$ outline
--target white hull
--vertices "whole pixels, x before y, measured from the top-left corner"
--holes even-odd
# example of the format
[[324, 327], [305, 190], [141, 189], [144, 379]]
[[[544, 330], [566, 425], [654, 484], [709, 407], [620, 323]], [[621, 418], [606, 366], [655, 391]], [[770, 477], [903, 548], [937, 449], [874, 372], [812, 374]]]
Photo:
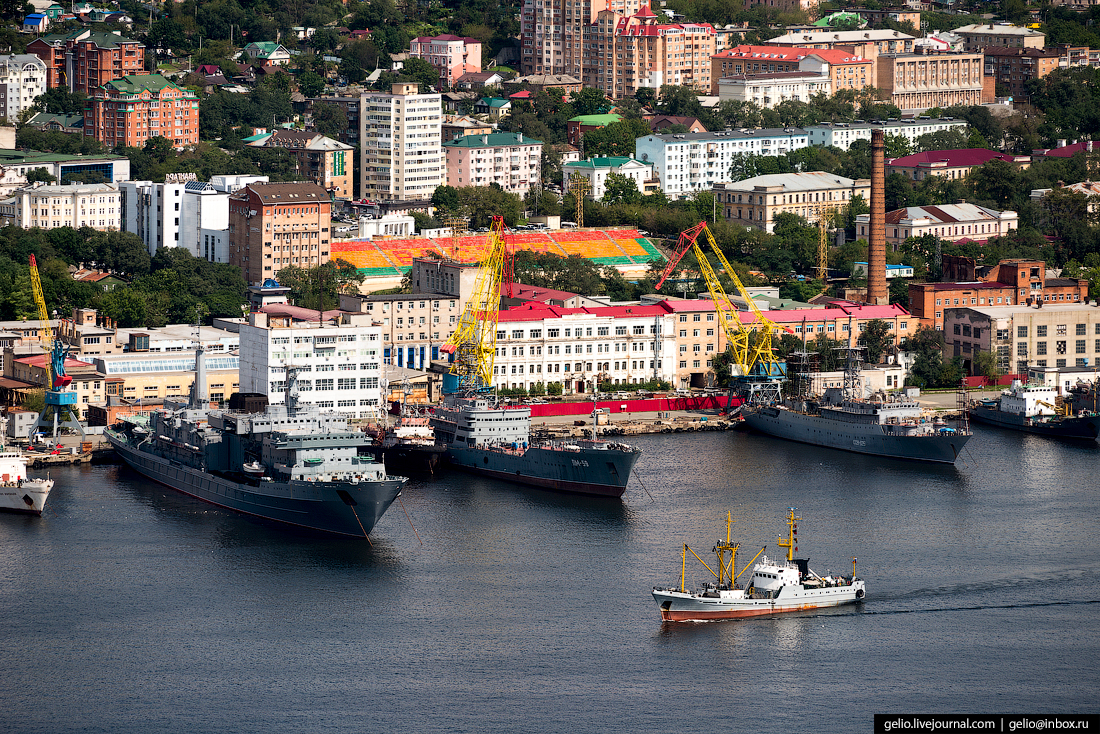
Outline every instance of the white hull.
[[863, 599], [865, 586], [863, 580], [857, 580], [850, 585], [822, 588], [795, 586], [784, 586], [774, 598], [764, 598], [765, 594], [755, 594], [753, 598], [748, 598], [743, 590], [717, 591], [714, 596], [668, 589], [654, 589], [653, 596], [661, 610], [663, 621], [705, 621], [769, 615], [832, 607], [859, 602]]
[[0, 511], [6, 511], [37, 515], [41, 515], [44, 509], [45, 503], [54, 484], [53, 480], [47, 479], [34, 479], [23, 481], [21, 486], [7, 482], [0, 487]]

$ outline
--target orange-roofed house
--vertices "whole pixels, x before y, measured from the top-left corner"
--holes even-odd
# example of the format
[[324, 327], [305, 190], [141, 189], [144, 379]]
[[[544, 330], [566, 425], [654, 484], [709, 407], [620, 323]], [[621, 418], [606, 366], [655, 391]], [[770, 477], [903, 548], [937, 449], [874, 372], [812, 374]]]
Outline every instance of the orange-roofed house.
[[867, 86], [874, 86], [872, 61], [844, 48], [835, 48], [831, 49], [815, 49], [799, 62], [799, 70], [828, 74], [832, 83], [832, 93], [835, 94], [843, 89], [860, 90]]
[[772, 46], [738, 45], [711, 56], [710, 95], [718, 95], [719, 91], [718, 82], [720, 78], [739, 75], [800, 70], [799, 63], [812, 49], [787, 48]]

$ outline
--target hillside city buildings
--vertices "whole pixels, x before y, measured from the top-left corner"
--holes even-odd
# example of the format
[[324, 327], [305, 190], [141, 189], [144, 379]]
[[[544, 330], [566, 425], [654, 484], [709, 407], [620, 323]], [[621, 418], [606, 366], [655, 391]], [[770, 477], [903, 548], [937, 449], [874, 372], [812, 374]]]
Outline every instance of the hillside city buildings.
[[65, 87], [74, 92], [82, 92], [90, 97], [97, 88], [109, 82], [126, 76], [144, 73], [144, 45], [137, 41], [123, 37], [120, 32], [107, 32], [88, 29], [82, 29], [66, 34], [42, 36], [27, 44], [27, 52], [37, 56], [47, 64], [48, 88]]
[[870, 179], [855, 180], [823, 172], [762, 175], [731, 183], [718, 183], [713, 188], [717, 208], [727, 221], [737, 222], [746, 226], [772, 232], [776, 215], [785, 212], [794, 213], [814, 223], [831, 210], [838, 211], [859, 194], [865, 202], [870, 200]]
[[495, 183], [505, 191], [523, 196], [533, 187], [539, 186], [541, 178], [542, 141], [527, 138], [521, 133], [492, 133], [480, 135], [465, 135], [442, 144], [446, 156], [447, 184], [455, 187], [470, 186], [488, 186]]
[[305, 268], [314, 267], [329, 262], [332, 199], [323, 188], [313, 183], [250, 183], [229, 196], [228, 262], [241, 268], [248, 284], [257, 284], [274, 277], [282, 268], [293, 265]]
[[456, 36], [452, 34], [444, 34], [439, 36], [414, 38], [410, 43], [409, 56], [425, 60], [439, 71], [439, 88], [453, 86], [457, 80], [465, 74], [480, 72], [482, 67], [482, 43], [474, 38]]
[[22, 112], [31, 108], [36, 98], [47, 90], [47, 66], [38, 56], [31, 54], [18, 55], [0, 55], [0, 114], [11, 121], [17, 120]]
[[390, 93], [365, 92], [360, 97], [361, 196], [373, 200], [428, 200], [446, 178], [446, 161], [442, 148], [441, 126], [442, 116], [441, 96], [437, 93], [421, 93], [416, 83], [394, 83]]
[[251, 147], [286, 149], [297, 161], [301, 178], [314, 182], [332, 193], [334, 198], [351, 199], [353, 194], [353, 146], [341, 142], [317, 133], [296, 130], [276, 129], [270, 132], [265, 131], [246, 139], [245, 143]]
[[94, 89], [85, 104], [84, 135], [100, 142], [110, 148], [122, 146], [140, 148], [151, 138], [160, 136], [169, 139], [177, 149], [199, 143], [199, 102], [195, 92], [180, 86], [158, 74], [125, 75]]

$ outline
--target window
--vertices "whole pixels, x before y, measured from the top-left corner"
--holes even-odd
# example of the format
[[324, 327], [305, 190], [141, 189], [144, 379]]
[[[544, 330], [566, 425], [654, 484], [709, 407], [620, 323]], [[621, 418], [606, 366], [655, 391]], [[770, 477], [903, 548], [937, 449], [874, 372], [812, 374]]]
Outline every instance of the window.
[[1047, 325], [1038, 325], [1036, 328], [1036, 336], [1040, 338], [1047, 336]]
[[609, 334], [610, 327], [606, 326], [598, 327], [597, 334], [599, 336], [608, 336]]
[[1075, 347], [1075, 354], [1082, 354], [1086, 353], [1086, 339], [1080, 339], [1076, 340]]
[[634, 325], [633, 328], [633, 335], [645, 335], [645, 325]]
[[1042, 341], [1036, 343], [1036, 355], [1047, 355], [1047, 342]]
[[[1028, 345], [1022, 342], [1017, 344], [1017, 356], [1022, 356], [1026, 357], [1028, 354]], [[1027, 328], [1025, 327], [1019, 327], [1022, 328]]]
[[1028, 326], [1017, 326], [1017, 338], [1028, 338]]
[[556, 328], [552, 328], [547, 330], [547, 338], [558, 338], [560, 330]]

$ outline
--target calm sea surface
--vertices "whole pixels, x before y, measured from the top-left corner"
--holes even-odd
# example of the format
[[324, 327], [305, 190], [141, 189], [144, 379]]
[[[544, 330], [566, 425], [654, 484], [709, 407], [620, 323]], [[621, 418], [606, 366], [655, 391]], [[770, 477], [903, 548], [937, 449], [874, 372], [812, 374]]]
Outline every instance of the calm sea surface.
[[[1100, 642], [1100, 449], [980, 428], [957, 467], [948, 468], [872, 459], [737, 432], [641, 437], [637, 475], [622, 502], [567, 497], [456, 473], [409, 483], [402, 500], [421, 541], [396, 503], [375, 529], [371, 544], [290, 533], [196, 502], [115, 465], [53, 471], [57, 483], [42, 519], [0, 515], [0, 730], [18, 732], [500, 732], [871, 731], [873, 712], [1098, 713]], [[802, 514], [800, 551], [819, 573], [847, 571], [854, 555], [869, 590], [865, 605], [820, 613], [706, 624], [663, 624], [649, 589], [677, 582], [684, 542], [706, 559], [731, 510], [744, 564], [766, 543], [773, 552], [788, 506]], [[696, 561], [687, 572], [698, 583], [709, 575]]]

